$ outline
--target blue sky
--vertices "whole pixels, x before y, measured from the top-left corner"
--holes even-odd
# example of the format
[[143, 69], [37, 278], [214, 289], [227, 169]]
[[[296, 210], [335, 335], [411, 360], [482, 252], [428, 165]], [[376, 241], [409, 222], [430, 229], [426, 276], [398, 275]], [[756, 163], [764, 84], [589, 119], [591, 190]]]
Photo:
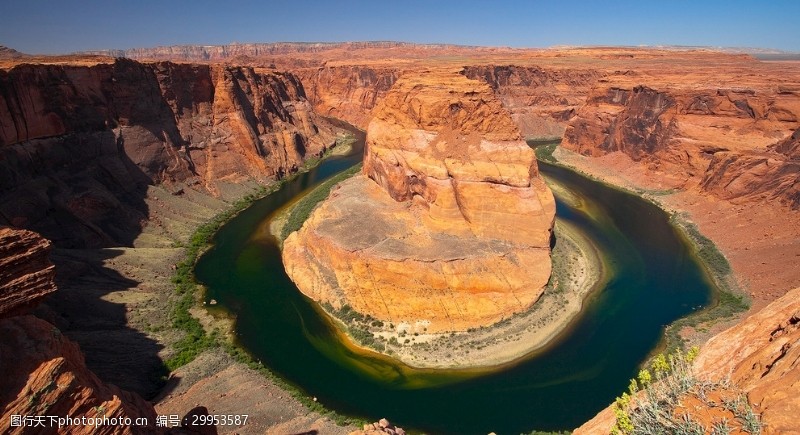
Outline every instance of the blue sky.
[[690, 1], [676, 0], [650, 1], [493, 1], [446, 0], [410, 1], [336, 1], [290, 0], [286, 1], [120, 0], [0, 0], [0, 44], [28, 53], [62, 53], [88, 49], [144, 47], [179, 44], [223, 44], [235, 42], [394, 40], [411, 42], [523, 47], [546, 47], [556, 45], [694, 45], [774, 48], [800, 52], [800, 1]]

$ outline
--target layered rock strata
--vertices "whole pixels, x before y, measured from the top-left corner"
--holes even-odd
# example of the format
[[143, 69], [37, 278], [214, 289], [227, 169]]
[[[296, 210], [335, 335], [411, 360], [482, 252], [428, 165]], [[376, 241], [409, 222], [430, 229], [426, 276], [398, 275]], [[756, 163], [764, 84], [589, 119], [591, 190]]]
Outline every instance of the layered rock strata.
[[464, 68], [463, 72], [467, 77], [486, 81], [501, 99], [505, 107], [511, 112], [512, 118], [526, 137], [541, 138], [557, 138], [562, 136], [569, 120], [586, 101], [587, 95], [598, 79], [604, 75], [603, 70], [559, 67], [502, 65], [472, 65]]
[[179, 194], [182, 186], [191, 185], [217, 196], [226, 196], [220, 185], [250, 180], [264, 183], [297, 169], [308, 156], [319, 155], [336, 140], [333, 128], [314, 113], [297, 78], [292, 74], [241, 67], [177, 64], [165, 62], [147, 64], [122, 59], [90, 66], [50, 65], [20, 65], [0, 72], [0, 223], [34, 229], [63, 247], [129, 246], [151, 214], [142, 199], [148, 186], [162, 184]]
[[283, 255], [288, 274], [308, 297], [336, 308], [348, 305], [357, 311], [394, 324], [405, 322], [424, 325], [429, 332], [454, 331], [489, 325], [531, 306], [539, 298], [550, 275], [550, 242], [555, 210], [554, 198], [539, 175], [533, 152], [521, 139], [519, 130], [487, 84], [468, 79], [454, 71], [429, 71], [423, 74], [408, 74], [399, 79], [376, 109], [368, 130], [363, 173], [337, 186], [302, 227], [285, 241]]
[[37, 305], [43, 298], [56, 290], [53, 280], [55, 275], [55, 269], [48, 259], [51, 243], [37, 234], [29, 231], [0, 227], [0, 318], [7, 317], [22, 313]]
[[[599, 156], [614, 152], [621, 152], [649, 166], [654, 172], [667, 172], [677, 187], [684, 189], [696, 187], [719, 198], [740, 201], [777, 200], [796, 210], [800, 205], [800, 182], [796, 132], [800, 124], [800, 75], [768, 75], [747, 81], [736, 74], [720, 78], [713, 84], [704, 82], [710, 77], [699, 77], [687, 85], [666, 73], [660, 77], [635, 78], [619, 76], [608, 78], [593, 89], [585, 105], [578, 110], [565, 131], [562, 146], [589, 156]], [[760, 65], [751, 65], [752, 71], [758, 72]]]

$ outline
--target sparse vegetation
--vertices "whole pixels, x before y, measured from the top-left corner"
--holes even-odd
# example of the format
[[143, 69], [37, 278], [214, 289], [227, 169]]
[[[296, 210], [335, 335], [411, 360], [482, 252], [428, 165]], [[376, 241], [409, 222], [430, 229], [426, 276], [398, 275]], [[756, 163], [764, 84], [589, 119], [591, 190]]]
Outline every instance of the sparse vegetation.
[[282, 241], [286, 239], [291, 233], [300, 229], [318, 203], [328, 197], [332, 188], [340, 182], [358, 173], [362, 169], [362, 164], [360, 163], [344, 171], [327, 180], [306, 195], [295, 204], [287, 218], [286, 223], [281, 230], [280, 239]]
[[[696, 225], [690, 221], [685, 213], [670, 213], [670, 223], [681, 231], [695, 251], [698, 258], [715, 284], [715, 304], [709, 307], [677, 320], [668, 326], [665, 332], [666, 352], [671, 352], [677, 349], [683, 349], [684, 343], [678, 332], [684, 327], [694, 327], [724, 319], [728, 319], [739, 313], [747, 311], [750, 305], [747, 296], [737, 288], [729, 262], [712, 241], [701, 234]], [[604, 184], [618, 190], [634, 194], [664, 210], [663, 206], [656, 197], [674, 193], [672, 189], [656, 191], [637, 189], [632, 190], [609, 184], [598, 178], [578, 169], [559, 162], [553, 155], [560, 142], [546, 144], [539, 144], [534, 148], [538, 160], [573, 171], [596, 182]]]
[[[194, 277], [193, 268], [199, 256], [210, 243], [214, 234], [218, 231], [220, 227], [248, 207], [255, 201], [277, 191], [283, 184], [292, 180], [299, 174], [308, 171], [333, 151], [332, 147], [319, 157], [309, 157], [299, 171], [269, 186], [262, 186], [235, 202], [227, 209], [196, 229], [186, 244], [183, 260], [176, 265], [172, 280], [177, 298], [171, 309], [171, 325], [177, 330], [183, 333], [183, 337], [174, 345], [175, 353], [165, 361], [165, 367], [170, 372], [192, 361], [205, 350], [219, 345], [216, 333], [210, 334], [206, 332], [198, 319], [191, 315], [190, 310], [199, 300], [199, 286]], [[343, 136], [342, 141], [352, 140], [352, 136]]]
[[306, 406], [309, 410], [331, 418], [337, 424], [341, 426], [349, 425], [362, 426], [368, 422], [362, 419], [346, 416], [327, 408], [317, 400], [308, 396], [293, 385], [278, 377], [260, 362], [255, 360], [249, 353], [237, 345], [226, 340], [221, 347], [236, 361], [247, 366], [248, 368], [257, 372], [271, 381], [280, 388], [287, 392], [296, 400]]
[[724, 418], [714, 419], [709, 423], [710, 427], [705, 427], [698, 418], [697, 412], [698, 407], [685, 407], [682, 403], [690, 398], [701, 403], [700, 410], [704, 407], [712, 408], [721, 406], [728, 410], [738, 429], [746, 433], [760, 434], [761, 430], [760, 420], [751, 407], [743, 393], [724, 383], [710, 382], [697, 379], [693, 374], [692, 363], [698, 353], [698, 348], [694, 347], [685, 353], [679, 350], [669, 355], [660, 354], [651, 360], [650, 367], [641, 370], [636, 379], [631, 379], [628, 391], [617, 398], [613, 406], [616, 419], [612, 434], [639, 435], [662, 433], [681, 434], [730, 433], [733, 422]]
[[679, 331], [685, 327], [696, 327], [703, 324], [709, 324], [716, 321], [728, 319], [749, 309], [750, 303], [746, 295], [739, 290], [735, 282], [729, 262], [711, 240], [701, 234], [695, 224], [687, 220], [684, 214], [673, 213], [670, 218], [671, 224], [680, 230], [689, 241], [704, 268], [712, 279], [717, 290], [714, 295], [715, 300], [712, 306], [675, 321], [665, 330], [666, 351], [671, 352], [677, 349], [683, 348], [683, 341], [679, 335]]
[[[311, 157], [305, 161], [299, 171], [269, 186], [262, 186], [234, 203], [226, 210], [220, 213], [207, 223], [197, 228], [185, 246], [185, 253], [182, 261], [177, 264], [172, 280], [177, 298], [172, 307], [171, 314], [172, 327], [183, 333], [183, 337], [174, 345], [175, 353], [165, 363], [167, 370], [172, 371], [192, 361], [201, 353], [209, 348], [220, 347], [235, 360], [258, 372], [286, 391], [310, 410], [327, 416], [340, 425], [351, 425], [362, 426], [367, 421], [339, 414], [307, 396], [295, 387], [277, 376], [243, 349], [229, 340], [222, 338], [217, 330], [207, 333], [197, 318], [191, 315], [190, 311], [200, 300], [200, 287], [194, 278], [193, 269], [198, 258], [209, 245], [213, 236], [223, 225], [257, 200], [275, 192], [298, 175], [309, 170], [318, 164], [334, 150], [330, 148], [324, 155]], [[336, 141], [350, 141], [354, 139], [352, 135], [346, 135]]]
[[544, 140], [540, 141], [532, 140], [527, 141], [528, 145], [534, 148], [535, 154], [537, 159], [546, 162], [556, 164], [558, 160], [553, 155], [553, 153], [562, 140], [560, 139], [555, 139], [551, 140]]
[[[385, 351], [387, 347], [384, 339], [373, 334], [372, 329], [383, 327], [383, 323], [369, 315], [364, 315], [354, 310], [347, 304], [343, 305], [339, 310], [335, 309], [328, 301], [321, 304], [326, 311], [339, 320], [345, 325], [348, 335], [358, 344], [381, 352]], [[388, 345], [398, 345], [399, 343], [395, 337], [391, 337], [388, 341]], [[400, 336], [404, 336], [401, 332]]]

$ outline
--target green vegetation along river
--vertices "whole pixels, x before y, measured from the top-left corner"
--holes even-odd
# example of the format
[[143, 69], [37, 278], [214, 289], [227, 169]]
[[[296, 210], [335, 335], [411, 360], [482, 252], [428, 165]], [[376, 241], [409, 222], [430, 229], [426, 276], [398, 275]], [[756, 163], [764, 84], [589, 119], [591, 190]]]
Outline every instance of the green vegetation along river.
[[236, 318], [235, 329], [237, 342], [279, 375], [335, 411], [372, 420], [385, 417], [402, 427], [434, 433], [483, 434], [493, 431], [505, 435], [532, 431], [571, 429], [585, 422], [627, 388], [628, 382], [662, 338], [664, 326], [711, 302], [712, 287], [688, 244], [670, 224], [668, 215], [647, 201], [589, 180], [575, 172], [541, 163], [541, 172], [570, 197], [566, 202], [557, 197], [557, 218], [577, 226], [590, 236], [611, 267], [608, 284], [590, 296], [574, 324], [543, 350], [512, 364], [491, 369], [454, 371], [418, 370], [383, 356], [349, 347], [328, 318], [295, 288], [284, 272], [279, 249], [265, 222], [274, 212], [312, 186], [360, 162], [363, 149], [363, 134], [349, 155], [330, 157], [315, 169], [284, 185], [279, 191], [255, 203], [223, 227], [214, 237], [214, 246], [197, 262], [195, 277], [208, 288], [206, 299], [215, 299]]

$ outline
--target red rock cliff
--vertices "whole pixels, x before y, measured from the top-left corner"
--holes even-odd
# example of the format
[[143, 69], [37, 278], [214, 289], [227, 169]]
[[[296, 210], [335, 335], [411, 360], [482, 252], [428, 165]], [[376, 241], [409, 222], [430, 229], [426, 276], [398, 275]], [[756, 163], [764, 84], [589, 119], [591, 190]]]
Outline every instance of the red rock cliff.
[[300, 69], [295, 72], [303, 83], [310, 101], [318, 113], [345, 120], [352, 124], [366, 129], [373, 109], [379, 100], [384, 97], [401, 73], [399, 68], [390, 66], [350, 65], [344, 65], [309, 69]]
[[222, 66], [175, 64], [167, 62], [147, 64], [121, 59], [111, 64], [88, 66], [45, 65], [20, 65], [0, 73], [0, 222], [35, 229], [62, 246], [106, 246], [132, 243], [130, 235], [149, 218], [141, 197], [149, 184], [197, 184], [217, 195], [220, 183], [248, 180], [264, 182], [295, 170], [307, 156], [319, 154], [334, 141], [333, 128], [313, 113], [298, 79], [291, 74]]
[[[762, 434], [779, 434], [796, 433], [798, 429], [796, 413], [800, 405], [800, 397], [796, 393], [800, 385], [800, 288], [793, 290], [738, 324], [710, 339], [702, 348], [694, 364], [694, 371], [697, 378], [727, 385], [727, 390], [744, 392], [754, 411], [759, 414], [763, 425]], [[609, 433], [615, 421], [613, 412], [610, 406], [575, 431], [576, 435]], [[687, 409], [694, 417], [714, 412], [697, 401], [690, 402], [687, 397], [680, 397], [682, 402], [699, 404]]]
[[[621, 76], [611, 77], [594, 88], [585, 105], [578, 110], [565, 131], [563, 146], [586, 155], [596, 156], [619, 151], [660, 171], [670, 172], [673, 176], [688, 181], [684, 187], [698, 185], [704, 191], [722, 198], [747, 200], [776, 199], [796, 209], [800, 206], [798, 199], [799, 169], [794, 135], [800, 123], [800, 76], [795, 69], [784, 75], [771, 70], [767, 76], [749, 75], [757, 78], [744, 79], [739, 75], [712, 77], [693, 77], [689, 80], [667, 75], [639, 78]], [[758, 65], [754, 65], [751, 70], [758, 73]]]
[[458, 331], [490, 324], [526, 309], [538, 300], [550, 275], [550, 241], [555, 209], [554, 197], [539, 175], [532, 149], [521, 140], [520, 132], [489, 86], [451, 70], [408, 73], [398, 80], [377, 108], [368, 129], [363, 174], [341, 183], [315, 210], [300, 230], [286, 238], [283, 255], [288, 274], [307, 296], [338, 308], [344, 305], [387, 322], [423, 325], [431, 332]]
[[34, 307], [46, 296], [56, 290], [53, 280], [55, 273], [54, 267], [48, 258], [51, 243], [37, 234], [29, 231], [0, 227], [0, 318], [10, 317], [25, 312]]
[[463, 72], [466, 77], [486, 81], [498, 95], [520, 129], [523, 135], [533, 137], [561, 137], [569, 120], [578, 108], [584, 104], [591, 88], [603, 73], [599, 70], [575, 68], [503, 65], [477, 65], [465, 67]]

